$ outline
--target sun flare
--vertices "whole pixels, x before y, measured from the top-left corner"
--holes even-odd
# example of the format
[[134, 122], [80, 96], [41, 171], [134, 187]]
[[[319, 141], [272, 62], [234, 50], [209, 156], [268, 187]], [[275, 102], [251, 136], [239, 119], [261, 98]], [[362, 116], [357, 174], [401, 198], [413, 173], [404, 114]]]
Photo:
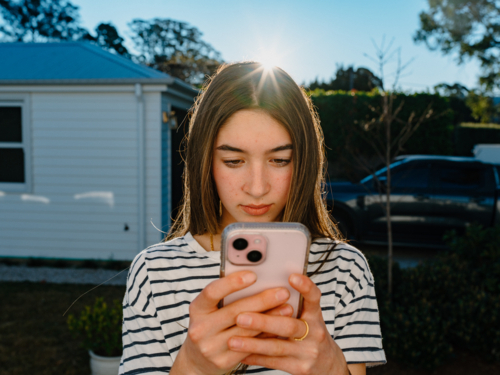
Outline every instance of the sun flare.
[[261, 63], [264, 68], [264, 69], [269, 70], [273, 69], [273, 68], [281, 65], [280, 57], [276, 53], [269, 51], [265, 51], [267, 52], [262, 53], [258, 56], [256, 60]]

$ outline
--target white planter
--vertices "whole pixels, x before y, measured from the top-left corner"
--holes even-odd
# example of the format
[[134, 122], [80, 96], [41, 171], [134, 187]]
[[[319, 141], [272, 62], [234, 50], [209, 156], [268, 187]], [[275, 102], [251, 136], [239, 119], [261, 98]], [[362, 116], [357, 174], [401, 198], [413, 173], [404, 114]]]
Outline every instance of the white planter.
[[97, 355], [92, 351], [89, 350], [90, 358], [91, 375], [116, 375], [118, 374], [121, 357], [105, 357]]

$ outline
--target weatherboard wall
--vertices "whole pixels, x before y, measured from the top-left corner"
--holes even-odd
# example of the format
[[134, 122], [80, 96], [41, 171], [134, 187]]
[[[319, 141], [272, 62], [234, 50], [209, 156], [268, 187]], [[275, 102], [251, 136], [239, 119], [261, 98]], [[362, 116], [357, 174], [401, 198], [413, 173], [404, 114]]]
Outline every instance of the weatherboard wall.
[[[157, 243], [161, 236], [151, 223], [159, 227], [162, 219], [161, 99], [160, 89], [144, 91], [145, 157], [145, 212], [143, 220], [139, 223], [138, 136], [137, 96], [131, 84], [127, 91], [122, 87], [115, 92], [101, 88], [94, 91], [87, 85], [80, 93], [77, 86], [69, 86], [60, 90], [37, 88], [37, 92], [28, 92], [30, 105], [31, 161], [31, 191], [22, 193], [4, 191], [0, 193], [0, 256], [87, 259], [132, 259], [143, 247], [139, 242], [139, 225], [145, 225], [145, 246]], [[1, 87], [3, 98], [10, 93], [6, 87]]]
[[[172, 210], [171, 204], [172, 199], [171, 196], [172, 192], [171, 179], [171, 131], [169, 123], [167, 122], [162, 124], [161, 137], [162, 146], [161, 161], [161, 177], [162, 215], [161, 230], [166, 233], [170, 229], [171, 221], [170, 214]], [[162, 112], [169, 113], [171, 109], [171, 101], [168, 95], [164, 93], [162, 96]]]

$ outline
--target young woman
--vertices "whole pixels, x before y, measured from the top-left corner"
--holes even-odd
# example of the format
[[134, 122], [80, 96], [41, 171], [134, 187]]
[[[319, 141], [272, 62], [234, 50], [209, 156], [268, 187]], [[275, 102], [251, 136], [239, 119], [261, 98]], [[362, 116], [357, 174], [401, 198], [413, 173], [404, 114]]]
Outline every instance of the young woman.
[[[326, 209], [322, 194], [324, 183], [324, 154], [322, 133], [310, 100], [289, 75], [279, 68], [265, 69], [258, 63], [238, 63], [223, 66], [205, 87], [195, 105], [187, 140], [183, 206], [165, 242], [150, 247], [139, 254], [131, 265], [124, 299], [123, 354], [119, 374], [220, 374], [233, 373], [296, 374], [366, 374], [365, 366], [385, 363], [372, 276], [365, 258], [358, 250], [341, 241]], [[222, 298], [255, 282], [256, 276], [251, 272], [241, 272], [219, 279], [221, 233], [229, 223], [240, 222], [299, 222], [308, 227], [313, 238], [307, 275], [291, 275], [289, 283], [304, 296], [304, 308], [299, 320], [291, 317], [293, 308], [286, 304], [289, 294], [287, 288], [274, 288], [218, 309], [217, 304]]]

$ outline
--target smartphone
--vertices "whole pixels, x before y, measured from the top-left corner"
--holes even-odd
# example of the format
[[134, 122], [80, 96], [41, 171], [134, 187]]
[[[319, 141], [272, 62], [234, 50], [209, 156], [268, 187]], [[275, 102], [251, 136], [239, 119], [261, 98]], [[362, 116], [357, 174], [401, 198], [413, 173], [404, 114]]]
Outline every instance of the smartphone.
[[291, 274], [296, 273], [305, 275], [307, 270], [311, 237], [308, 229], [300, 223], [239, 223], [229, 224], [222, 233], [221, 252], [221, 263], [220, 278], [224, 277], [238, 271], [249, 270], [257, 274], [257, 279], [255, 283], [244, 289], [231, 294], [222, 300], [219, 305], [221, 307], [243, 298], [257, 294], [265, 290], [278, 287], [286, 287], [290, 292], [290, 299], [286, 302], [293, 307], [293, 317], [299, 317], [302, 309], [302, 297], [299, 292], [291, 287], [288, 280]]

